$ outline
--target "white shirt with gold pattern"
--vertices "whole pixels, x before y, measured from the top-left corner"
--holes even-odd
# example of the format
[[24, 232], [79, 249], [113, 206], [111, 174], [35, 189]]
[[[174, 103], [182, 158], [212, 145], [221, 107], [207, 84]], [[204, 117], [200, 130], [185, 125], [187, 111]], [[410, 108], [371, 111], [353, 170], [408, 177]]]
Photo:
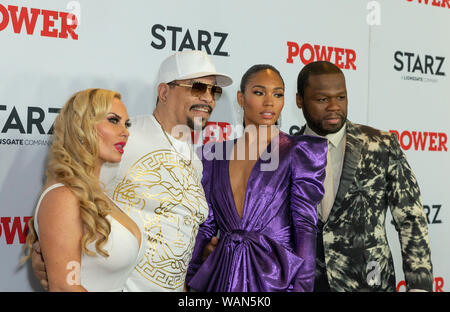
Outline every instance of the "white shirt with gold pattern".
[[186, 273], [192, 254], [199, 225], [205, 220], [208, 214], [208, 208], [201, 183], [202, 171], [202, 163], [195, 153], [193, 153], [188, 143], [178, 140], [164, 132], [153, 115], [135, 117], [131, 119], [130, 136], [120, 164], [105, 164], [101, 172], [101, 180], [105, 183], [108, 196], [125, 212], [132, 218], [146, 235], [145, 254], [128, 279], [126, 285], [126, 291], [182, 291]]

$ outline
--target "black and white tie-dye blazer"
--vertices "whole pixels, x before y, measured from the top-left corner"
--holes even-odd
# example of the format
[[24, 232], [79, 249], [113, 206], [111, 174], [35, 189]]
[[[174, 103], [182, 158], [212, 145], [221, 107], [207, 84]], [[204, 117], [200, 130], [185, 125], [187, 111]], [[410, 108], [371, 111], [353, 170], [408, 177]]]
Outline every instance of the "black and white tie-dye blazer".
[[345, 154], [341, 178], [335, 201], [329, 216], [323, 228], [323, 241], [328, 280], [332, 291], [396, 291], [395, 273], [391, 252], [388, 244], [385, 225], [386, 212], [389, 206], [399, 236], [406, 284], [408, 289], [421, 289], [432, 291], [432, 268], [427, 223], [420, 196], [420, 191], [415, 177], [400, 147], [395, 135], [366, 126], [354, 124], [347, 120]]

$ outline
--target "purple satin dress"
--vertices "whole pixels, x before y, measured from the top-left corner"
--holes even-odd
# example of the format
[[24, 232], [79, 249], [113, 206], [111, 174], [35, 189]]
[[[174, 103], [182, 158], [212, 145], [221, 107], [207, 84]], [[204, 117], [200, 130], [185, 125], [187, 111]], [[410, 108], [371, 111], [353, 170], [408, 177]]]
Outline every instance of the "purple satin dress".
[[[203, 172], [202, 182], [209, 207], [209, 215], [206, 221], [200, 226], [192, 258], [187, 271], [186, 281], [190, 287], [198, 291], [211, 292], [268, 292], [291, 291], [313, 291], [315, 264], [316, 225], [317, 221], [316, 207], [323, 197], [324, 192], [323, 183], [325, 175], [327, 144], [325, 139], [305, 135], [296, 137], [280, 132], [257, 161], [250, 175], [246, 191], [242, 219], [238, 214], [236, 209], [229, 178], [229, 160], [235, 140], [204, 146], [202, 150]], [[204, 247], [219, 230], [219, 244], [202, 265], [201, 260]], [[262, 166], [272, 161], [267, 155], [275, 155], [278, 150], [279, 163], [276, 170], [262, 171]], [[216, 153], [218, 148], [222, 148], [223, 152]], [[212, 154], [221, 159], [212, 159]]]

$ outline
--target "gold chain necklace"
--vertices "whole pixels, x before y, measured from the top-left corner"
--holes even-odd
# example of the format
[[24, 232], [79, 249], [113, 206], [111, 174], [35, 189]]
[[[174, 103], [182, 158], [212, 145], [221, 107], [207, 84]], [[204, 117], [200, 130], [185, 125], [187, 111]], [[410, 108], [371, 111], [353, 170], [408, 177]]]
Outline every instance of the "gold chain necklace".
[[[163, 128], [161, 124], [158, 120], [154, 114], [153, 115], [155, 119], [158, 123], [164, 135], [174, 151], [178, 154], [182, 156], [185, 156], [177, 150], [168, 136], [166, 132]], [[188, 146], [190, 153], [190, 157], [189, 161], [187, 161], [183, 158], [185, 157], [181, 157], [183, 162], [188, 166], [191, 166], [192, 164], [193, 157], [193, 153], [192, 149]], [[187, 142], [186, 144], [188, 144]]]

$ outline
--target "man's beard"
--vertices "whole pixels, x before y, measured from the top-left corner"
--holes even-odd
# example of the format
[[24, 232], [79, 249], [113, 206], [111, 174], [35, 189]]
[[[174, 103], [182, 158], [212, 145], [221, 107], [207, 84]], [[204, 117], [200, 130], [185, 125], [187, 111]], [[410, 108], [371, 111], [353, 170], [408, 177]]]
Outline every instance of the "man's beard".
[[[203, 129], [204, 131], [204, 127], [205, 129], [207, 123], [205, 119], [201, 117], [201, 123], [200, 125], [195, 123], [193, 118], [187, 117], [187, 125], [192, 131], [199, 130], [200, 127], [202, 131]], [[200, 119], [200, 118], [196, 117], [195, 119]]]
[[342, 114], [336, 114], [340, 117], [341, 122], [340, 126], [334, 129], [325, 129], [322, 125], [322, 121], [320, 120], [316, 120], [311, 118], [308, 111], [303, 109], [304, 117], [309, 127], [315, 132], [320, 135], [325, 136], [325, 135], [335, 133], [342, 129], [342, 128], [345, 124], [346, 118], [347, 117]]
[[[208, 118], [198, 117], [194, 117], [194, 119], [189, 117], [187, 117], [187, 125], [192, 131], [199, 130], [200, 126], [202, 131], [206, 126]], [[209, 117], [211, 115], [213, 108], [209, 105], [195, 104], [190, 107], [190, 111], [196, 108], [204, 108], [208, 109], [209, 113]], [[200, 122], [200, 118], [201, 120], [201, 127], [199, 123], [196, 127], [196, 125], [195, 121]]]

